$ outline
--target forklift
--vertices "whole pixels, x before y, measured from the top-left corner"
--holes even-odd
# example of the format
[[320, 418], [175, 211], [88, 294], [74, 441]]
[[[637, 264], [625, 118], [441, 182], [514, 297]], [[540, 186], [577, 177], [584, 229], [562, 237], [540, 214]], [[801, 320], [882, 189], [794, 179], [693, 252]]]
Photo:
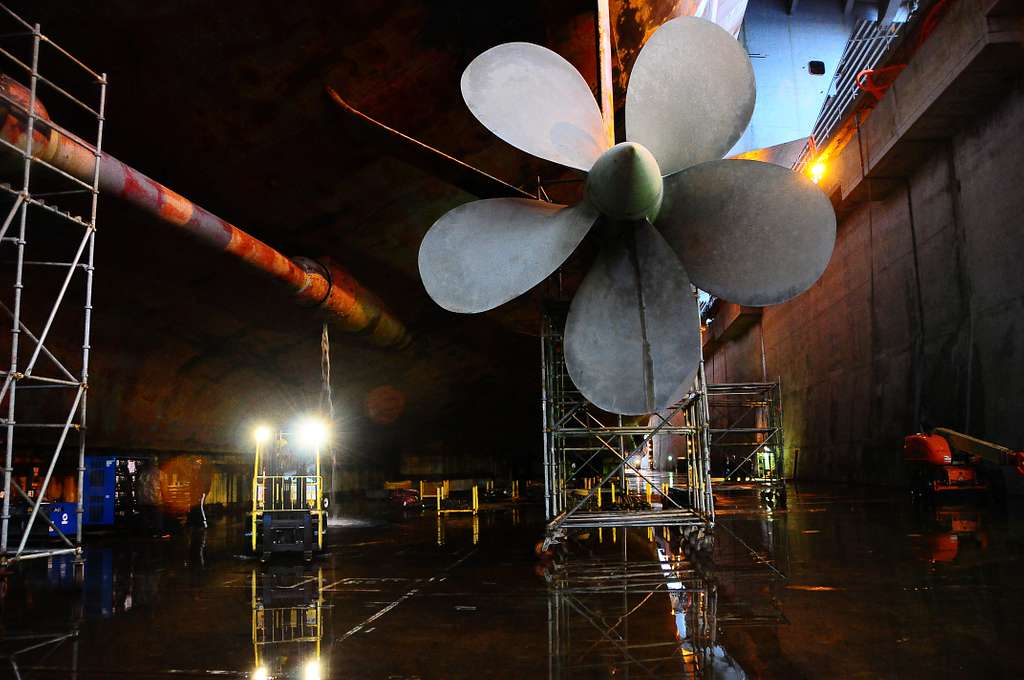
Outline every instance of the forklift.
[[328, 498], [324, 494], [321, 470], [321, 449], [327, 441], [328, 429], [322, 421], [310, 418], [300, 422], [294, 433], [275, 432], [266, 426], [257, 427], [253, 435], [256, 443], [252, 492], [251, 525], [251, 551], [265, 562], [275, 553], [299, 553], [309, 562], [315, 553], [322, 553], [326, 543]]

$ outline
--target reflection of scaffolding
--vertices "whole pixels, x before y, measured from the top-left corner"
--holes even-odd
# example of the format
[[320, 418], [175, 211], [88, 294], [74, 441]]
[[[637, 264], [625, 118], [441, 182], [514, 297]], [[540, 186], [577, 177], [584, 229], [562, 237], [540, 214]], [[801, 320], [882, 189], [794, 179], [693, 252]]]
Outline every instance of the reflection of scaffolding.
[[[709, 431], [712, 466], [716, 474], [720, 474], [726, 481], [748, 482], [770, 495], [784, 495], [783, 430], [781, 390], [778, 382], [759, 383], [709, 384], [707, 390], [711, 427]], [[730, 486], [718, 485], [719, 491], [728, 490]]]
[[[712, 526], [714, 519], [707, 431], [708, 415], [703, 393], [704, 377], [702, 363], [692, 389], [678, 402], [664, 412], [642, 419], [608, 415], [586, 401], [571, 381], [564, 362], [562, 336], [567, 306], [562, 302], [546, 306], [542, 329], [542, 401], [544, 424], [545, 513], [548, 520], [548, 540], [559, 540], [569, 528], [632, 526]], [[686, 473], [679, 479], [652, 468], [652, 440], [658, 435], [681, 439]]]
[[[67, 553], [80, 554], [90, 325], [99, 164], [94, 162], [91, 182], [83, 182], [32, 154], [61, 134], [75, 140], [99, 158], [102, 136], [106, 80], [41, 34], [39, 26], [30, 25], [0, 5], [0, 39], [0, 52], [7, 68], [28, 86], [28, 100], [19, 100], [9, 79], [0, 83], [0, 104], [5, 109], [3, 151], [17, 161], [18, 177], [0, 187], [0, 251], [5, 251], [4, 268], [11, 276], [9, 297], [0, 307], [11, 322], [8, 370], [4, 370], [0, 399], [4, 437], [3, 510], [0, 531], [0, 563]], [[74, 541], [54, 525], [43, 506], [48, 496], [60, 496], [77, 501]], [[70, 434], [76, 434], [78, 449], [77, 482], [66, 481], [58, 494], [53, 483], [54, 472]], [[82, 121], [81, 129], [88, 129], [92, 142], [46, 120], [40, 100], [46, 97], [56, 119]], [[28, 542], [42, 517], [63, 546], [29, 547]], [[64, 81], [59, 85], [39, 71], [41, 60], [54, 67]], [[75, 328], [81, 339], [71, 342], [70, 329]], [[31, 451], [46, 451], [36, 459]]]
[[39, 634], [23, 634], [5, 635], [2, 642], [3, 647], [0, 651], [0, 668], [7, 667], [13, 675], [9, 677], [22, 678], [21, 672], [31, 672], [34, 668], [23, 668], [19, 663], [22, 659], [29, 658], [45, 661], [51, 654], [68, 653], [67, 647], [62, 649], [63, 643], [70, 641], [71, 671], [77, 678], [78, 666], [78, 645], [79, 635], [77, 626], [69, 632], [54, 634], [49, 633]]
[[299, 567], [283, 567], [275, 566], [260, 574], [254, 569], [251, 574], [252, 640], [256, 670], [251, 677], [260, 679], [286, 677], [318, 678], [327, 676], [322, 665], [321, 648], [324, 632], [323, 574], [321, 568], [310, 570]]
[[[694, 678], [720, 677], [715, 671], [724, 664], [738, 671], [731, 676], [743, 678], [743, 673], [718, 642], [719, 599], [716, 586], [706, 578], [678, 551], [674, 551], [664, 537], [673, 535], [668, 527], [654, 527], [643, 530], [620, 529], [602, 532], [601, 545], [596, 547], [592, 531], [586, 547], [594, 556], [579, 559], [569, 556], [550, 565], [545, 573], [549, 588], [549, 680], [595, 675], [610, 668], [627, 677]], [[666, 636], [666, 598], [675, 635]]]
[[[724, 644], [721, 633], [753, 628], [772, 628], [789, 623], [779, 605], [778, 590], [785, 582], [779, 569], [789, 562], [785, 533], [776, 533], [770, 514], [743, 524], [744, 541], [731, 531], [714, 542], [713, 550], [701, 550], [687, 527], [662, 527], [598, 529], [574, 534], [543, 571], [548, 585], [549, 680], [611, 675], [624, 677], [695, 678], [746, 678], [746, 673]], [[666, 626], [666, 598], [672, 626]], [[667, 635], [668, 627], [674, 628], [675, 635]]]
[[[104, 581], [110, 584], [109, 575], [100, 569], [93, 573], [94, 560], [90, 557], [90, 572], [86, 575], [71, 553], [49, 559], [45, 569], [20, 569], [4, 575], [0, 587], [0, 599], [7, 614], [20, 612], [20, 616], [0, 634], [0, 677], [17, 680], [44, 677], [78, 678], [80, 630], [85, 619], [107, 614], [98, 605], [102, 599], [97, 595]], [[49, 603], [48, 594], [58, 591], [66, 607], [66, 617], [60, 617], [66, 624], [47, 616], [32, 615], [40, 606], [40, 601]], [[101, 568], [104, 562], [101, 558], [96, 566]]]

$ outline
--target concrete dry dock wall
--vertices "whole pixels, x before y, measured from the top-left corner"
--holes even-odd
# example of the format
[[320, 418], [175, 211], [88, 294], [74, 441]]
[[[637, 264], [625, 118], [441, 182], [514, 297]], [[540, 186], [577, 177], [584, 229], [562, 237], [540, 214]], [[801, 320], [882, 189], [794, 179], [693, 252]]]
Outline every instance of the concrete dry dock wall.
[[835, 251], [826, 273], [814, 287], [788, 304], [764, 309], [761, 320], [730, 341], [717, 342], [709, 359], [714, 382], [756, 379], [760, 369], [759, 334], [763, 331], [768, 375], [783, 378], [787, 474], [803, 479], [888, 483], [899, 480], [902, 436], [923, 426], [949, 426], [1017, 448], [1024, 448], [1024, 88], [1017, 80], [997, 103], [985, 107], [951, 137], [929, 145], [905, 177], [884, 177], [884, 190], [842, 210]]

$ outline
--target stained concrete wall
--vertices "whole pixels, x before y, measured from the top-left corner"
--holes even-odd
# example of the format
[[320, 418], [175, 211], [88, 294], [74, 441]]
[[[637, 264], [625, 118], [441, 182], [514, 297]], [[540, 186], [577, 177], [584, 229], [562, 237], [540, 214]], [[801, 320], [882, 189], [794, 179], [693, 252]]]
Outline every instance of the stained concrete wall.
[[901, 437], [922, 427], [948, 426], [1016, 448], [1024, 448], [1024, 231], [1024, 87], [1018, 84], [1003, 100], [946, 144], [937, 145], [897, 189], [860, 205], [839, 223], [835, 252], [823, 277], [808, 291], [787, 304], [765, 309], [760, 326], [721, 346], [708, 358], [717, 382], [744, 380], [759, 361], [759, 334], [763, 329], [768, 376], [782, 376], [787, 474], [806, 479], [892, 483], [900, 477]]
[[[756, 323], [753, 327], [729, 341], [723, 342], [715, 349], [709, 352], [705, 344], [706, 359], [705, 368], [707, 381], [711, 383], [742, 382], [759, 382], [763, 380], [765, 371], [761, 359], [761, 325]], [[709, 324], [721, 323], [721, 319], [714, 319]]]

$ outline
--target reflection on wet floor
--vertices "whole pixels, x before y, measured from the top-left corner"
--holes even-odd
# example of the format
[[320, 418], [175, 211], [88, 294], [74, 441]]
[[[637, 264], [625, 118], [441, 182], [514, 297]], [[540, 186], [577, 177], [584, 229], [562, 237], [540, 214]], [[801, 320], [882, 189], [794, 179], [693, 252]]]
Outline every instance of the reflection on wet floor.
[[[618, 677], [743, 678], [746, 674], [718, 639], [720, 625], [741, 621], [745, 625], [775, 625], [786, 621], [769, 593], [771, 583], [779, 576], [744, 556], [740, 565], [714, 565], [715, 554], [689, 553], [683, 549], [678, 534], [666, 528], [644, 529], [598, 529], [569, 539], [576, 544], [547, 566], [544, 573], [549, 586], [549, 658], [551, 678], [594, 677], [594, 671], [607, 672]], [[733, 600], [719, 600], [720, 588], [734, 596]], [[735, 599], [742, 590], [743, 600]]]
[[260, 568], [253, 567], [251, 573], [252, 639], [254, 663], [253, 680], [263, 680], [296, 676], [305, 679], [325, 677], [321, 648], [323, 641], [325, 612], [323, 567], [273, 564]]
[[187, 530], [168, 541], [109, 536], [92, 537], [82, 584], [67, 559], [26, 565], [3, 581], [0, 678], [240, 678], [267, 679], [386, 678], [392, 680], [468, 678], [1020, 677], [1024, 672], [1024, 653], [1017, 641], [1023, 601], [1019, 585], [1024, 529], [1016, 511], [970, 504], [916, 505], [899, 492], [802, 487], [790, 490], [787, 510], [770, 510], [741, 494], [719, 498], [719, 525], [712, 547], [664, 528], [598, 529], [577, 533], [541, 560], [533, 552], [542, 527], [539, 507], [525, 505], [486, 509], [478, 516], [397, 515], [385, 507], [347, 508], [344, 520], [332, 528], [330, 554], [311, 564], [280, 560], [264, 565], [241, 556], [241, 522], [224, 518], [205, 530]]

